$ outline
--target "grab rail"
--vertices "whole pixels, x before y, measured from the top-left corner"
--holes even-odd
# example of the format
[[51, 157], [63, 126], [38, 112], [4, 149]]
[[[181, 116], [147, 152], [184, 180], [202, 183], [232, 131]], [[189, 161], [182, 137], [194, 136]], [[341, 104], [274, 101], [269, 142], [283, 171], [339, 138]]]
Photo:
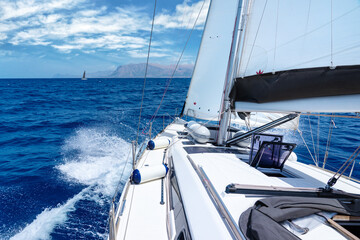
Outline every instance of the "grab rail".
[[189, 155], [187, 155], [187, 157], [195, 171], [199, 177], [207, 192], [213, 201], [214, 205], [215, 206], [223, 221], [228, 228], [229, 229], [229, 233], [232, 237], [234, 239], [238, 240], [242, 239], [246, 239], [240, 229], [231, 215], [212, 184], [210, 180], [207, 176], [204, 170], [199, 166], [195, 164], [195, 163]]

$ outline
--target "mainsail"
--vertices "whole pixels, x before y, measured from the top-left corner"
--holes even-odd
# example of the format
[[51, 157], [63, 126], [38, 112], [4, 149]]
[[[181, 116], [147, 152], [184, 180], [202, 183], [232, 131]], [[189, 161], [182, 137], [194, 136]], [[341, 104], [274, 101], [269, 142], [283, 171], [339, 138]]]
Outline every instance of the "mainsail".
[[[234, 0], [228, 1], [226, 5], [221, 1], [212, 0], [208, 15], [194, 71], [183, 111], [183, 115], [210, 121], [218, 121], [221, 109], [223, 95], [232, 43], [235, 24], [238, 7], [243, 11], [248, 9], [237, 4], [248, 4], [248, 1], [242, 1]], [[254, 127], [262, 125], [282, 116], [281, 114], [276, 114], [262, 113], [260, 114], [252, 113], [250, 119], [250, 125]], [[281, 126], [282, 128], [295, 129], [298, 127], [298, 118]], [[236, 114], [231, 114], [231, 123], [238, 125], [245, 125], [245, 122], [239, 118]], [[246, 12], [241, 12], [242, 17], [248, 13]]]
[[360, 25], [360, 2], [355, 0], [339, 1], [277, 1], [257, 0], [251, 2], [251, 8], [245, 34], [240, 62], [236, 79], [230, 96], [234, 100], [233, 111], [295, 112], [352, 112], [360, 110], [360, 52], [360, 29], [356, 27]]

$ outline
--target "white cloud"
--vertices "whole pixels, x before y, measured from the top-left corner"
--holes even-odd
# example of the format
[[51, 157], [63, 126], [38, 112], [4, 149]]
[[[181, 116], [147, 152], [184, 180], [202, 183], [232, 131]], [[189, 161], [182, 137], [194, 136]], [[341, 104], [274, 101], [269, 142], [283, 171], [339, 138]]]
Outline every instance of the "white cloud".
[[7, 39], [7, 35], [4, 33], [0, 33], [0, 41]]
[[[20, 0], [16, 1], [8, 0], [0, 0], [0, 42], [6, 42], [16, 45], [34, 45], [49, 46], [63, 53], [69, 53], [76, 50], [91, 54], [98, 51], [119, 50], [134, 58], [145, 58], [147, 54], [147, 49], [151, 24], [151, 15], [142, 7], [123, 7], [109, 8], [105, 6], [95, 7], [94, 1], [86, 0]], [[191, 3], [187, 0], [177, 6], [172, 14], [163, 10], [156, 18], [155, 30], [162, 33], [171, 28], [178, 28], [185, 29], [191, 28], [204, 2]], [[174, 51], [166, 48], [175, 44], [176, 41], [163, 40], [153, 40], [151, 57], [169, 57], [174, 55]], [[204, 5], [197, 26], [199, 27], [204, 24], [209, 0]]]
[[43, 13], [50, 13], [56, 10], [61, 9], [71, 9], [76, 6], [80, 3], [86, 0], [19, 0], [15, 1], [11, 0], [2, 0], [0, 3], [0, 20], [5, 20], [22, 17], [28, 17], [33, 15], [37, 15]]
[[[97, 48], [113, 49], [130, 48], [130, 49], [143, 47], [147, 41], [140, 36], [139, 31], [149, 31], [149, 18], [141, 13], [138, 9], [131, 7], [127, 9], [121, 8], [117, 8], [111, 12], [106, 12], [107, 7], [102, 7], [97, 10], [87, 10], [75, 11], [70, 14], [55, 13], [46, 15], [44, 14], [30, 17], [23, 20], [8, 22], [14, 24], [0, 24], [0, 32], [10, 32], [17, 29], [12, 35], [9, 42], [15, 45], [25, 44], [26, 45], [50, 45], [62, 52], [69, 52], [75, 49], [82, 49], [86, 51]], [[131, 36], [136, 34], [137, 37]]]
[[85, 49], [84, 52], [91, 53], [88, 49], [133, 49], [142, 48], [148, 44], [145, 39], [137, 37], [125, 36], [111, 34], [96, 38], [84, 37], [77, 38], [73, 40], [68, 42], [68, 44], [60, 45], [53, 45], [53, 47], [58, 49], [64, 52], [68, 52], [74, 49]]
[[[196, 27], [201, 27], [205, 23], [210, 0], [206, 0], [195, 3], [189, 4], [189, 0], [185, 0], [183, 3], [176, 6], [176, 10], [174, 14], [170, 14], [166, 12], [159, 15], [155, 18], [155, 23], [157, 26], [161, 26], [165, 28], [176, 28], [191, 29], [195, 23], [197, 17], [199, 17], [196, 23]], [[199, 13], [201, 9], [200, 16]]]
[[59, 14], [52, 14], [50, 15], [39, 15], [38, 17], [39, 23], [44, 24], [53, 24], [57, 22], [62, 18], [63, 18], [63, 15]]
[[99, 9], [95, 9], [85, 10], [77, 12], [77, 15], [85, 16], [86, 17], [90, 17], [98, 15], [104, 13], [106, 13], [107, 8], [108, 7], [104, 6]]
[[70, 53], [72, 51], [70, 50], [77, 49], [81, 49], [81, 46], [73, 45], [51, 45], [55, 48], [62, 52], [66, 53]]

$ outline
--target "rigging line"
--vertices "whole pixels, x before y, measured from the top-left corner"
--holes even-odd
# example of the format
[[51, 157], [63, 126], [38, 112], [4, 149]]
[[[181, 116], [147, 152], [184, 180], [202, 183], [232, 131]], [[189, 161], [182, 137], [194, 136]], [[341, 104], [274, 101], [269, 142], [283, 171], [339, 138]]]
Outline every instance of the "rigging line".
[[[193, 16], [195, 13], [196, 8], [195, 7], [191, 7], [191, 9], [186, 12], [184, 13], [180, 22], [180, 27], [183, 27], [185, 29], [189, 29], [190, 25], [191, 25], [191, 21], [193, 17]], [[188, 16], [189, 14], [190, 12], [190, 16], [188, 21], [187, 24], [183, 24], [185, 23], [185, 16]], [[186, 35], [186, 32], [183, 32], [181, 35], [181, 39], [185, 39]], [[192, 8], [192, 11], [189, 11], [191, 10]], [[203, 0], [206, 1], [208, 0]], [[198, 3], [200, 3], [199, 1]]]
[[339, 115], [335, 115], [319, 114], [304, 113], [300, 113], [300, 115], [307, 116], [319, 116], [326, 117], [341, 118], [347, 118], [360, 119], [360, 116], [353, 116]]
[[252, 130], [250, 122], [250, 117], [251, 116], [245, 118], [245, 124], [248, 130], [248, 131]]
[[305, 140], [302, 135], [302, 130], [301, 132], [298, 128], [297, 130], [299, 133], [308, 151], [310, 155], [316, 166], [317, 166], [317, 164], [313, 156], [312, 155], [310, 150]]
[[276, 56], [277, 42], [278, 26], [279, 10], [279, 0], [277, 2], [277, 6], [276, 21], [275, 35], [274, 50], [273, 65], [273, 73], [275, 73], [275, 60]]
[[308, 9], [307, 20], [305, 28], [305, 34], [307, 34], [308, 29], [308, 25], [310, 16], [311, 2], [313, 1], [310, 0], [309, 3]]
[[334, 120], [333, 122], [333, 117], [331, 117], [330, 120], [329, 127], [329, 131], [327, 141], [324, 157], [323, 164], [323, 168], [325, 168], [326, 160], [328, 156], [329, 152], [330, 144], [332, 133], [333, 128], [335, 125]]
[[[360, 145], [353, 153], [345, 162], [338, 170], [334, 175], [333, 177], [334, 179], [336, 175], [339, 174], [340, 170], [342, 170], [342, 171], [338, 177], [337, 179], [339, 179], [343, 174], [356, 158], [360, 153]], [[346, 164], [346, 168], [345, 166]], [[342, 169], [343, 168], [345, 169]]]
[[312, 127], [309, 115], [308, 117], [310, 130], [312, 141], [312, 142], [314, 153], [315, 158], [316, 162], [316, 166], [318, 166], [318, 161], [316, 153], [316, 149], [314, 140], [312, 131]]
[[265, 11], [267, 4], [268, 1], [266, 0], [260, 20], [255, 36], [249, 56], [246, 66], [244, 70], [244, 76], [246, 72], [251, 58], [254, 46], [255, 46], [255, 44], [258, 34], [262, 21]]
[[320, 116], [318, 116], [318, 121], [317, 136], [317, 159], [319, 164], [320, 162], [320, 155], [319, 157], [320, 149], [319, 141], [320, 135]]
[[[191, 24], [191, 20], [193, 19], [193, 15], [197, 12], [195, 12], [196, 8], [194, 6], [193, 9], [190, 15], [190, 17], [186, 26], [186, 30], [187, 29], [189, 28]], [[204, 0], [203, 3], [204, 4], [206, 3], [204, 2], [208, 0]], [[185, 18], [185, 14], [184, 13], [183, 20]], [[185, 37], [185, 33], [183, 36]], [[199, 1], [198, 3], [200, 3]], [[201, 9], [200, 10], [201, 12]]]
[[331, 33], [330, 39], [331, 37], [330, 41], [331, 39], [331, 63], [330, 68], [332, 69], [334, 67], [333, 64], [333, 0], [331, 0], [331, 31], [330, 35]]
[[174, 69], [170, 78], [168, 82], [168, 84], [164, 92], [160, 103], [151, 120], [150, 121], [155, 118], [161, 106], [167, 91], [170, 84], [175, 74], [179, 64], [181, 60], [188, 43], [192, 34], [192, 33], [194, 30], [203, 8], [205, 4], [205, 1], [203, 1], [203, 3], [198, 14], [191, 30], [188, 37], [184, 47], [181, 53]]
[[143, 105], [144, 95], [146, 83], [146, 79], [147, 75], [148, 67], [150, 53], [152, 38], [153, 30], [155, 17], [157, 0], [155, 0], [153, 14], [151, 29], [149, 42], [148, 49], [147, 59], [146, 64], [144, 80], [142, 92], [142, 96], [140, 109], [138, 126], [136, 140], [135, 144], [136, 144], [137, 147], [138, 141], [139, 133], [141, 118], [142, 109]]

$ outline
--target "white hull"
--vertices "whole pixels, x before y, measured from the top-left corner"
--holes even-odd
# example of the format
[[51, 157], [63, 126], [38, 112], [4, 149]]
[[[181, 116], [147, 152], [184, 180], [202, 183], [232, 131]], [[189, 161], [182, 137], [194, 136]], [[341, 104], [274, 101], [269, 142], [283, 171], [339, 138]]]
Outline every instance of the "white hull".
[[[232, 194], [225, 191], [227, 186], [233, 183], [251, 186], [277, 187], [294, 189], [299, 188], [315, 188], [324, 187], [333, 174], [325, 170], [292, 160], [287, 161], [281, 174], [288, 177], [279, 177], [275, 174], [278, 169], [272, 170], [273, 176], [268, 175], [251, 166], [246, 162], [249, 156], [248, 150], [235, 147], [227, 148], [217, 147], [211, 144], [197, 144], [190, 138], [177, 135], [184, 131], [183, 120], [177, 120], [156, 137], [164, 136], [172, 138], [171, 145], [167, 149], [145, 150], [136, 167], [142, 167], [160, 164], [164, 161], [171, 169], [164, 179], [159, 179], [142, 184], [136, 185], [128, 181], [118, 202], [114, 217], [115, 239], [177, 239], [183, 231], [185, 239], [213, 239], [242, 239], [244, 235], [239, 229], [238, 223], [240, 215], [258, 200], [267, 196], [265, 195]], [[346, 239], [343, 235], [314, 216], [309, 216], [313, 223], [306, 234], [297, 236], [302, 239]], [[335, 188], [352, 193], [360, 194], [360, 183], [344, 178], [340, 178]], [[164, 204], [160, 204], [162, 192]], [[178, 186], [173, 188], [175, 178]], [[177, 196], [177, 190], [181, 198], [180, 202]]]

